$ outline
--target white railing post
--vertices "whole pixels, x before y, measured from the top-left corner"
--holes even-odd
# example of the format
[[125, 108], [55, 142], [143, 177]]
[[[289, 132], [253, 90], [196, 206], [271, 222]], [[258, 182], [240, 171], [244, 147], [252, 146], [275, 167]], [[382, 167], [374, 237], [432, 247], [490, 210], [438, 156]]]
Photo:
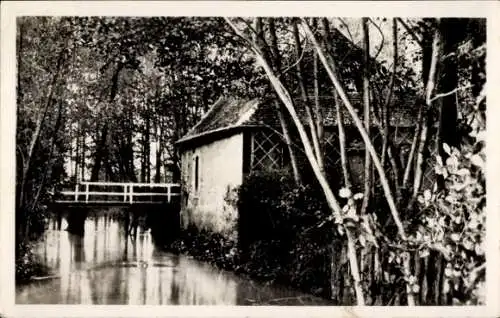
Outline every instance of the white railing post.
[[78, 182], [75, 187], [75, 200], [73, 201], [77, 202], [78, 200], [79, 186]]
[[170, 203], [171, 199], [171, 185], [168, 185], [167, 188], [167, 202]]
[[123, 201], [124, 202], [126, 202], [127, 197], [127, 193], [128, 185], [126, 184], [122, 187], [124, 188]]
[[85, 184], [85, 202], [88, 203], [89, 195], [89, 184], [87, 184], [89, 183]]
[[129, 203], [132, 204], [133, 202], [133, 186], [130, 182], [129, 186], [130, 190], [129, 191]]

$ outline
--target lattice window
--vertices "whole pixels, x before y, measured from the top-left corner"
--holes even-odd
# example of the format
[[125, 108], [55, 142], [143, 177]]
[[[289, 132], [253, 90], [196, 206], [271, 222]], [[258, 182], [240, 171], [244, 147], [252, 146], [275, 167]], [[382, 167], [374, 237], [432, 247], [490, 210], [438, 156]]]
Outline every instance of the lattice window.
[[424, 172], [422, 178], [422, 185], [420, 191], [422, 192], [426, 189], [431, 189], [433, 184], [436, 180], [436, 177], [434, 167], [436, 163], [436, 156], [438, 155], [437, 148], [437, 140], [434, 130], [431, 130], [429, 133], [430, 140], [428, 140], [427, 147], [428, 154], [425, 167], [424, 168]]
[[325, 132], [324, 140], [324, 144], [325, 158], [326, 164], [332, 167], [340, 167], [340, 162], [341, 158], [340, 155], [340, 151], [337, 133], [333, 132]]
[[[411, 145], [414, 132], [414, 128], [400, 127], [391, 128], [391, 133], [390, 137], [394, 142], [396, 149], [396, 153], [400, 155], [400, 158], [395, 158], [399, 165], [406, 162]], [[340, 148], [338, 138], [338, 133], [336, 128], [325, 132], [325, 162], [328, 168], [341, 171]], [[358, 158], [364, 158], [364, 143], [360, 135], [355, 128], [349, 127], [345, 127], [346, 131], [346, 150], [350, 166], [355, 166], [359, 168]], [[380, 154], [382, 148], [383, 138], [378, 128], [372, 127], [370, 134], [370, 138], [374, 144], [377, 154]], [[387, 160], [384, 169], [389, 176], [393, 173], [391, 166]], [[432, 171], [426, 171], [426, 177], [432, 178]], [[353, 175], [352, 178], [362, 178], [362, 175]], [[375, 172], [374, 176], [377, 180], [377, 175]], [[353, 160], [357, 161], [354, 164]]]
[[275, 169], [279, 169], [283, 167], [283, 143], [280, 136], [270, 131], [260, 130], [253, 133], [252, 138], [251, 166], [251, 170]]

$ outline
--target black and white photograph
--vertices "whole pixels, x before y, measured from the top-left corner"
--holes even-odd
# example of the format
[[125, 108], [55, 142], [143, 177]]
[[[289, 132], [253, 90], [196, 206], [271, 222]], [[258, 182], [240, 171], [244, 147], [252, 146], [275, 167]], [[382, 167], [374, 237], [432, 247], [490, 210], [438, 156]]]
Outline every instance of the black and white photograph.
[[14, 58], [11, 62], [12, 106], [2, 99], [2, 116], [10, 108], [13, 130], [4, 134], [5, 115], [1, 135], [12, 139], [12, 148], [2, 141], [2, 156], [9, 156], [8, 187], [2, 184], [2, 202], [10, 194], [12, 223], [2, 222], [2, 231], [10, 226], [12, 253], [10, 269], [14, 305], [84, 305], [209, 306], [320, 308], [355, 306], [394, 307], [433, 306], [438, 308], [486, 306], [490, 291], [487, 278], [496, 281], [487, 246], [498, 248], [498, 232], [486, 232], [491, 212], [499, 213], [488, 184], [490, 132], [487, 92], [487, 61], [490, 57], [487, 16], [436, 16], [430, 11], [423, 17], [376, 12], [355, 16], [326, 11], [322, 15], [301, 13], [300, 5], [295, 14], [222, 14], [215, 10], [206, 15], [169, 15], [168, 10], [151, 15], [119, 14], [47, 14], [19, 15], [12, 18]]

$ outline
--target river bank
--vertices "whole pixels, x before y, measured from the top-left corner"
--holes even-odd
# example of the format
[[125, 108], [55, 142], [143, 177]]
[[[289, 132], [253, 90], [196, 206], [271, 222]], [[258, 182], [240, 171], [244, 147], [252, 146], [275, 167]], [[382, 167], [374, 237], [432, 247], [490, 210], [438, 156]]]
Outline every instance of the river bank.
[[[162, 245], [163, 250], [173, 253], [192, 257], [197, 260], [208, 263], [217, 268], [234, 273], [243, 278], [254, 280], [267, 285], [278, 285], [296, 289], [301, 291], [323, 299], [327, 304], [334, 305], [328, 297], [328, 293], [321, 284], [309, 281], [307, 285], [298, 283], [300, 273], [296, 272], [291, 273], [278, 262], [271, 260], [267, 261], [263, 260], [266, 255], [256, 255], [255, 252], [246, 254], [239, 250], [234, 242], [226, 239], [221, 235], [198, 230], [194, 228], [189, 228], [180, 232], [179, 237], [172, 242]], [[258, 242], [257, 245], [264, 245], [266, 242]]]

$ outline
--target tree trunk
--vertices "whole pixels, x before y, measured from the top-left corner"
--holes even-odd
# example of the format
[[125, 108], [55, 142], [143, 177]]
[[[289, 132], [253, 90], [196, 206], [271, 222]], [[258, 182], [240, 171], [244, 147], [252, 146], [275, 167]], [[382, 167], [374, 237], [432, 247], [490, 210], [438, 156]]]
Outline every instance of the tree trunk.
[[384, 167], [389, 138], [390, 130], [389, 131], [390, 124], [390, 115], [389, 110], [394, 87], [395, 76], [397, 68], [398, 52], [397, 24], [395, 17], [392, 22], [393, 40], [393, 67], [388, 90], [388, 93], [382, 109], [383, 129], [384, 132], [382, 138], [383, 138], [382, 145], [381, 162]]
[[162, 120], [161, 116], [157, 116], [157, 138], [158, 142], [157, 143], [156, 156], [156, 160], [155, 183], [160, 183], [161, 181], [161, 164], [162, 144]]
[[[364, 118], [364, 127], [368, 138], [370, 138], [370, 82], [370, 56], [369, 45], [370, 41], [369, 39], [368, 18], [362, 18], [363, 49], [363, 90]], [[371, 191], [371, 163], [369, 150], [365, 148], [364, 182], [364, 191], [361, 209], [361, 214], [365, 214], [369, 203]]]
[[98, 181], [99, 179], [99, 175], [101, 168], [102, 161], [105, 154], [105, 150], [107, 142], [108, 134], [108, 126], [107, 122], [105, 122], [98, 142], [97, 145], [94, 156], [94, 164], [92, 168], [91, 175], [91, 181]]
[[[336, 118], [338, 131], [339, 147], [340, 149], [341, 167], [344, 180], [344, 186], [351, 190], [352, 185], [348, 162], [346, 147], [346, 137], [345, 133], [344, 124], [343, 114], [341, 110], [342, 102], [339, 97], [336, 89], [333, 86], [332, 92], [334, 99], [336, 110]], [[331, 36], [329, 24], [327, 18], [323, 18], [322, 23], [324, 32], [323, 36], [323, 40], [330, 49], [331, 47]], [[332, 71], [337, 78], [342, 81], [340, 75], [337, 71], [337, 66], [335, 62], [331, 60], [331, 65]], [[315, 56], [315, 60], [318, 64], [318, 55], [316, 51]]]
[[150, 132], [151, 128], [150, 117], [150, 110], [148, 105], [146, 105], [146, 122], [145, 133], [145, 137], [146, 165], [146, 182], [149, 183], [151, 182], [151, 162], [150, 158], [151, 148], [150, 141], [151, 143]]
[[402, 182], [402, 188], [407, 189], [411, 171], [414, 164], [414, 160], [415, 152], [417, 147], [420, 134], [422, 129], [423, 123], [423, 107], [421, 104], [420, 106], [416, 122], [417, 124], [415, 128], [415, 131], [411, 146], [411, 148], [407, 158], [406, 165]]
[[[316, 157], [321, 170], [324, 171], [323, 154], [322, 150], [320, 147], [320, 143], [317, 132], [318, 132], [318, 128], [316, 125], [317, 121], [315, 119], [316, 116], [313, 115], [313, 111], [308, 97], [306, 84], [303, 76], [304, 72], [302, 59], [298, 61], [296, 68], [297, 79], [299, 86], [303, 103], [306, 110], [308, 124], [310, 129], [310, 133], [313, 144]], [[297, 59], [301, 59], [302, 52], [302, 48], [300, 42], [297, 20], [294, 20], [293, 25], [293, 30], [296, 49]], [[273, 31], [272, 38], [274, 39], [277, 37]], [[316, 98], [317, 103], [319, 103], [317, 96]], [[273, 46], [277, 44], [273, 41]]]
[[34, 133], [30, 143], [23, 168], [21, 180], [19, 190], [18, 206], [20, 209], [23, 205], [25, 187], [29, 171], [31, 167], [31, 162], [34, 150], [38, 143], [43, 125], [49, 108], [53, 103], [53, 97], [56, 85], [60, 75], [62, 67], [66, 57], [66, 44], [60, 52], [57, 60], [56, 69], [55, 73], [50, 84], [49, 83], [48, 92], [45, 103], [37, 119]]
[[425, 74], [428, 74], [425, 89], [425, 99], [426, 109], [420, 137], [420, 142], [418, 148], [417, 159], [414, 176], [413, 193], [408, 208], [411, 209], [419, 192], [425, 167], [425, 148], [428, 136], [429, 123], [428, 112], [432, 106], [432, 95], [434, 91], [436, 83], [438, 62], [441, 56], [441, 36], [438, 28], [435, 28], [433, 38], [429, 69]]
[[[442, 146], [445, 143], [451, 147], [458, 147], [460, 139], [457, 122], [458, 118], [457, 97], [456, 93], [440, 97], [439, 114], [440, 112], [439, 125], [439, 131], [438, 135], [437, 152], [445, 162], [448, 156]], [[446, 93], [452, 91], [458, 87], [457, 63], [455, 58], [443, 58], [442, 65], [442, 70], [438, 85], [439, 89], [439, 93]], [[457, 19], [442, 19], [439, 26], [443, 41], [442, 52], [442, 56], [449, 56], [455, 52], [455, 47], [459, 40], [454, 33], [459, 27], [456, 23]]]
[[51, 170], [50, 168], [56, 142], [58, 132], [61, 125], [62, 113], [62, 106], [63, 102], [59, 101], [58, 113], [57, 116], [53, 132], [51, 138], [49, 156], [42, 175], [42, 179], [38, 187], [38, 190], [35, 195], [31, 205], [31, 210], [34, 210], [41, 194], [45, 186], [46, 180], [50, 180]]
[[142, 183], [146, 182], [146, 142], [144, 134], [142, 137], [141, 160], [141, 181]]
[[[104, 119], [105, 122], [102, 131], [101, 138], [96, 148], [94, 157], [95, 159], [91, 174], [91, 181], [98, 181], [99, 175], [101, 168], [101, 164], [104, 156], [107, 155], [107, 151], [108, 125], [108, 119]], [[112, 84], [111, 87], [109, 101], [108, 103], [112, 103], [116, 96], [118, 89], [118, 83], [119, 77], [121, 70], [126, 66], [122, 63], [119, 63], [111, 79]]]
[[77, 184], [79, 179], [80, 152], [80, 143], [79, 128], [77, 128], [76, 131], [75, 136], [76, 134], [75, 145], [75, 160], [74, 179]]
[[318, 43], [311, 30], [305, 21], [303, 21], [303, 26], [306, 33], [311, 40], [329, 76], [339, 95], [351, 116], [356, 127], [360, 133], [363, 140], [370, 153], [380, 178], [381, 184], [390, 210], [399, 233], [402, 239], [406, 240], [406, 234], [398, 212], [391, 192], [390, 187], [379, 159], [371, 141], [364, 128], [362, 123], [350, 102], [338, 79], [333, 72], [332, 69], [325, 56], [322, 49]]
[[[254, 45], [252, 45], [252, 49], [257, 59], [257, 60], [264, 69], [272, 85], [288, 111], [297, 129], [305, 151], [306, 156], [312, 168], [314, 174], [319, 183], [331, 211], [335, 220], [342, 222], [342, 214], [340, 206], [333, 193], [324, 174], [321, 170], [316, 159], [312, 146], [305, 129], [297, 114], [291, 97], [289, 93], [263, 56], [262, 51]], [[364, 305], [364, 296], [361, 289], [356, 289], [357, 295], [358, 305]], [[228, 23], [239, 36], [245, 38], [232, 23], [229, 18], [225, 18]], [[354, 272], [357, 270], [357, 266], [352, 266], [351, 271], [354, 281], [357, 281], [355, 277], [359, 277], [359, 272]], [[353, 253], [349, 253], [351, 264], [357, 264], [357, 257], [355, 252]], [[354, 244], [351, 237], [348, 234], [347, 238], [350, 244]], [[346, 232], [350, 231], [350, 229], [346, 227]]]
[[[256, 34], [255, 41], [262, 52], [264, 60], [270, 63], [272, 69], [276, 72], [279, 70], [279, 65], [281, 64], [279, 52], [277, 48], [277, 43], [274, 24], [274, 20], [270, 18], [270, 31], [272, 39], [271, 49], [266, 42], [263, 32], [262, 23], [262, 18], [256, 18], [255, 21]], [[289, 153], [293, 176], [296, 184], [301, 184], [302, 180], [301, 174], [298, 165], [297, 157], [294, 148], [289, 126], [289, 122], [279, 102], [277, 97], [274, 102], [275, 108], [277, 112], [280, 123], [287, 148]]]
[[85, 180], [85, 161], [86, 159], [85, 154], [86, 150], [85, 143], [85, 130], [83, 129], [81, 129], [80, 144], [81, 142], [80, 149], [81, 152], [80, 157], [80, 165], [81, 165], [80, 169], [80, 173], [81, 177], [80, 178], [82, 181]]
[[[320, 91], [319, 88], [319, 64], [318, 57], [316, 53], [314, 53], [313, 58], [313, 71], [314, 93], [314, 114], [316, 119], [317, 137], [318, 139], [320, 152], [322, 153], [322, 158], [324, 155], [324, 151], [323, 147], [324, 139], [324, 134], [323, 117], [322, 110], [319, 98]], [[317, 19], [313, 17], [313, 26], [317, 26]], [[324, 163], [321, 164], [324, 166]]]

